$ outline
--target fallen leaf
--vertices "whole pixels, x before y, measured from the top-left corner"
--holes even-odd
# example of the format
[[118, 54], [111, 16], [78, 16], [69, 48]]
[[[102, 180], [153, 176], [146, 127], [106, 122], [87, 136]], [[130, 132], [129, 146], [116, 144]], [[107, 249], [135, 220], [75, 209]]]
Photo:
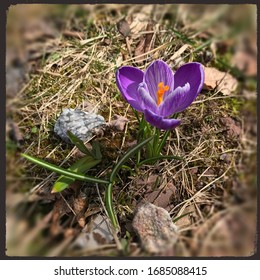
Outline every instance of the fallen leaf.
[[85, 212], [87, 205], [87, 201], [86, 197], [84, 193], [80, 193], [77, 198], [74, 199], [73, 204], [73, 208], [76, 215], [76, 217], [77, 221], [80, 226], [80, 227], [84, 228], [85, 224]]
[[145, 42], [145, 37], [141, 37], [140, 40], [137, 45], [134, 53], [135, 57], [136, 57], [135, 60], [136, 63], [140, 63], [144, 60], [144, 56], [141, 54], [144, 54]]
[[140, 187], [141, 186], [148, 186], [152, 188], [152, 187], [156, 182], [158, 179], [158, 175], [152, 174], [148, 174], [148, 176], [147, 177], [143, 179], [144, 178], [140, 178], [136, 180], [136, 184]]
[[147, 192], [145, 193], [144, 198], [145, 201], [152, 203], [157, 206], [165, 209], [168, 210], [170, 210], [166, 208], [170, 205], [172, 196], [175, 195], [176, 190], [175, 186], [171, 183], [168, 183], [167, 186], [162, 189], [158, 190], [158, 189], [153, 191]]
[[232, 64], [236, 66], [239, 70], [244, 72], [246, 75], [251, 76], [255, 76], [257, 73], [257, 58], [256, 54], [251, 54], [244, 51], [239, 51], [237, 52], [236, 52], [232, 60]]
[[[139, 12], [128, 16], [126, 20], [131, 21], [130, 25], [130, 28], [132, 36], [137, 34], [141, 32], [142, 31], [146, 30], [147, 25], [151, 18], [152, 11], [153, 9], [153, 5], [145, 5]], [[130, 19], [131, 17], [131, 20]]]
[[112, 234], [113, 230], [107, 217], [105, 217], [101, 215], [97, 215], [96, 217], [87, 224], [79, 235], [74, 242], [73, 241], [72, 247], [81, 248], [85, 250], [92, 250], [96, 249], [105, 244], [111, 243], [112, 242], [114, 238]]
[[52, 219], [50, 227], [50, 231], [51, 235], [55, 236], [62, 232], [63, 230], [60, 224], [60, 219], [65, 215], [71, 212], [71, 211], [65, 201], [61, 198], [59, 198], [55, 203], [53, 208], [52, 215]]
[[209, 67], [204, 67], [205, 75], [204, 88], [207, 89], [215, 89], [220, 91], [225, 95], [229, 95], [237, 89], [238, 83], [236, 79], [228, 73], [222, 72], [215, 68]]
[[131, 32], [130, 27], [127, 21], [125, 20], [127, 19], [122, 19], [118, 22], [117, 23], [117, 28], [120, 34], [125, 37], [129, 36], [130, 32]]
[[150, 22], [147, 26], [146, 31], [150, 33], [148, 33], [146, 34], [145, 47], [145, 52], [146, 52], [150, 51], [153, 47], [154, 43], [154, 39], [152, 43], [152, 41], [154, 34], [154, 23]]
[[125, 127], [125, 125], [128, 121], [129, 120], [125, 117], [117, 115], [115, 115], [113, 116], [114, 120], [110, 121], [108, 124], [108, 126], [114, 130], [121, 131], [123, 131]]
[[[148, 33], [140, 39], [139, 43], [138, 43], [134, 53], [136, 58], [135, 57], [135, 62], [137, 63], [141, 63], [147, 57], [144, 55], [142, 57], [142, 54], [144, 54], [148, 52], [153, 48], [153, 44], [154, 40], [152, 43], [153, 33]], [[149, 22], [147, 26], [146, 31], [151, 32], [149, 31], [153, 31], [153, 23]]]

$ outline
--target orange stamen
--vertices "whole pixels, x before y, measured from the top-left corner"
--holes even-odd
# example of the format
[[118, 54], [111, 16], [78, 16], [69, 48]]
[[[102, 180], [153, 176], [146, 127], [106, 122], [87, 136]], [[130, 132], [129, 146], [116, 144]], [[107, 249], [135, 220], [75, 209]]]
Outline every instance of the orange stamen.
[[165, 87], [163, 82], [161, 82], [158, 84], [157, 99], [157, 105], [159, 106], [163, 100], [163, 96], [166, 90], [167, 91], [169, 90], [169, 86], [167, 84]]

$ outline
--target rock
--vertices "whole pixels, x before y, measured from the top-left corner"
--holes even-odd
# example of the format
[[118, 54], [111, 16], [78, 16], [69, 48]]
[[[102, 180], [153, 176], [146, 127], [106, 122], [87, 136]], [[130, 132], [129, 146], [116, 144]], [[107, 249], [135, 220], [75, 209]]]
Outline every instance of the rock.
[[109, 221], [108, 218], [101, 215], [97, 215], [92, 221], [87, 224], [79, 235], [75, 240], [72, 245], [72, 247], [87, 250], [94, 250], [105, 244], [108, 244], [112, 242], [114, 238], [112, 233], [113, 229], [112, 229]]
[[85, 141], [91, 138], [93, 134], [92, 130], [100, 127], [105, 124], [105, 120], [102, 116], [97, 114], [84, 112], [78, 109], [71, 109], [65, 108], [57, 120], [54, 127], [54, 132], [62, 138], [65, 142], [70, 143], [70, 139], [67, 135], [67, 131], [70, 131], [79, 138], [83, 141]]
[[156, 206], [150, 203], [145, 203], [138, 207], [133, 220], [133, 228], [137, 233], [144, 248], [147, 252], [154, 253], [161, 253], [168, 250], [176, 243], [178, 237], [178, 233], [176, 225], [172, 221], [172, 219], [169, 214], [165, 209]]

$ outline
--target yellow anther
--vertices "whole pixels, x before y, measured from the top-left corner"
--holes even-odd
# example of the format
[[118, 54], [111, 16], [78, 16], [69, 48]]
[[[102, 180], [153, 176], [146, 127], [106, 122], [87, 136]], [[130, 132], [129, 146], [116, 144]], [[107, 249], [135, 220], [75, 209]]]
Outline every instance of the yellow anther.
[[166, 90], [167, 91], [169, 90], [169, 86], [167, 84], [165, 87], [163, 82], [161, 82], [158, 84], [157, 99], [157, 105], [159, 106], [163, 100], [163, 96]]

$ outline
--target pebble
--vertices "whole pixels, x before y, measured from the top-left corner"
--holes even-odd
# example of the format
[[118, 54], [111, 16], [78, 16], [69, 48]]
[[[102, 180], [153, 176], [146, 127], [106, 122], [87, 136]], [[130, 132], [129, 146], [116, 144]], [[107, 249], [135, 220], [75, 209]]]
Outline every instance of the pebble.
[[54, 132], [63, 139], [66, 143], [72, 143], [67, 135], [67, 131], [70, 131], [80, 139], [83, 141], [89, 140], [93, 135], [93, 129], [98, 128], [105, 124], [105, 119], [100, 115], [93, 113], [84, 112], [78, 109], [65, 108], [57, 120], [54, 127]]
[[172, 219], [169, 214], [165, 209], [156, 206], [150, 203], [144, 203], [137, 208], [132, 224], [134, 229], [137, 233], [139, 237], [143, 247], [147, 252], [154, 253], [161, 253], [168, 250], [177, 242], [178, 236], [178, 230], [177, 226], [173, 223]]

